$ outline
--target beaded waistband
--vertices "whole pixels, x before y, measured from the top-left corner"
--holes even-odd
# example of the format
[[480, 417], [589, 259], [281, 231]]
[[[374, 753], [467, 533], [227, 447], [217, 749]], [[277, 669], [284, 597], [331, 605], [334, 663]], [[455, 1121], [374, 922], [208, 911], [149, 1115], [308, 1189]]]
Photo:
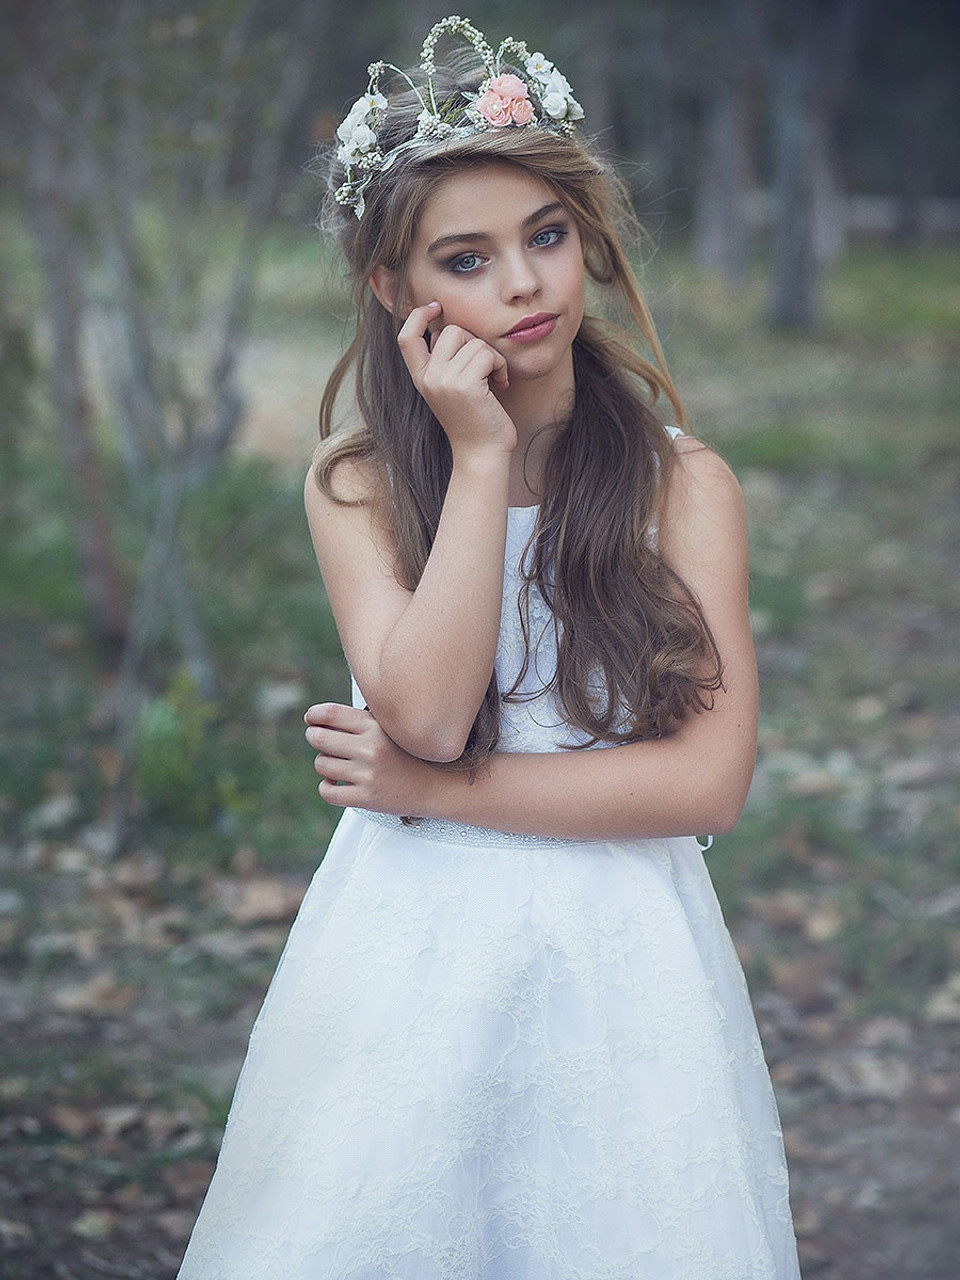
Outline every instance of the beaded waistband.
[[560, 848], [597, 843], [593, 841], [568, 839], [509, 833], [433, 818], [415, 818], [405, 821], [397, 816], [364, 810], [363, 815], [367, 820], [410, 836], [431, 840], [471, 846]]

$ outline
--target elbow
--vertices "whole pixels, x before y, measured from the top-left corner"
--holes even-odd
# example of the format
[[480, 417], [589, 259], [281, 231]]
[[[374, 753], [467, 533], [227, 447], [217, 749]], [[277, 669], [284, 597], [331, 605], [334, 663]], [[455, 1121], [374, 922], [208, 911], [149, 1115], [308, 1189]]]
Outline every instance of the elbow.
[[743, 803], [734, 803], [729, 800], [720, 801], [714, 808], [712, 820], [709, 824], [710, 833], [717, 836], [729, 834], [736, 826], [743, 811]]
[[455, 762], [464, 752], [469, 735], [470, 726], [464, 731], [446, 722], [429, 721], [425, 722], [416, 721], [409, 717], [404, 717], [391, 724], [389, 718], [380, 721], [381, 726], [392, 740], [407, 753], [429, 763], [443, 764]]
[[709, 821], [707, 828], [714, 835], [728, 835], [736, 826], [743, 812], [750, 784], [750, 778], [734, 777], [727, 775], [718, 779], [710, 794], [707, 806]]
[[428, 737], [418, 744], [411, 753], [416, 755], [425, 762], [437, 764], [450, 764], [459, 759], [465, 749], [466, 741], [460, 740], [455, 742], [440, 738]]

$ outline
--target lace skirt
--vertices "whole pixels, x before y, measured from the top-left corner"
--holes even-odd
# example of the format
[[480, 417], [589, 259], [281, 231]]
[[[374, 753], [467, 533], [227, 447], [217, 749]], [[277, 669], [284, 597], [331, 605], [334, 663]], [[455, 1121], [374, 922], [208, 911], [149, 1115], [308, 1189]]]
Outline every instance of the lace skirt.
[[762, 1280], [799, 1278], [776, 1108], [741, 970], [694, 838], [627, 844], [524, 840], [438, 824], [412, 827], [347, 811], [305, 899], [255, 1027], [235, 1095], [217, 1169], [180, 1271], [180, 1280]]

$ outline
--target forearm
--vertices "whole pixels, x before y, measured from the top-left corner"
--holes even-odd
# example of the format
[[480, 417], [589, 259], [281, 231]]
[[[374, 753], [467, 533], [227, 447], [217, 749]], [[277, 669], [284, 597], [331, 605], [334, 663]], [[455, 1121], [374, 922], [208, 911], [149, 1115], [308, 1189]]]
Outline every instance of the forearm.
[[755, 740], [748, 724], [735, 743], [726, 742], [723, 752], [704, 750], [703, 738], [714, 734], [680, 732], [667, 739], [615, 747], [541, 754], [495, 753], [483, 767], [470, 773], [431, 771], [423, 776], [423, 815], [514, 833], [569, 839], [641, 839], [696, 834], [718, 834], [731, 829], [739, 817], [753, 771]]
[[405, 749], [428, 760], [454, 760], [461, 752], [487, 688], [495, 660], [501, 613], [509, 457], [501, 457], [469, 458], [455, 463], [433, 547], [418, 585], [383, 640], [377, 660], [369, 665], [367, 682], [362, 685], [365, 698], [386, 731]]

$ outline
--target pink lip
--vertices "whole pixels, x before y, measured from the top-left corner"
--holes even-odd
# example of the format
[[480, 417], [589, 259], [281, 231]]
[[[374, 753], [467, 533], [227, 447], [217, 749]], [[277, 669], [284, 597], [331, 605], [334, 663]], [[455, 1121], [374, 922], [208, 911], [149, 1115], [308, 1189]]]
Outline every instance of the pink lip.
[[531, 342], [548, 335], [552, 332], [558, 320], [558, 315], [551, 313], [537, 313], [522, 320], [503, 336], [518, 342]]

